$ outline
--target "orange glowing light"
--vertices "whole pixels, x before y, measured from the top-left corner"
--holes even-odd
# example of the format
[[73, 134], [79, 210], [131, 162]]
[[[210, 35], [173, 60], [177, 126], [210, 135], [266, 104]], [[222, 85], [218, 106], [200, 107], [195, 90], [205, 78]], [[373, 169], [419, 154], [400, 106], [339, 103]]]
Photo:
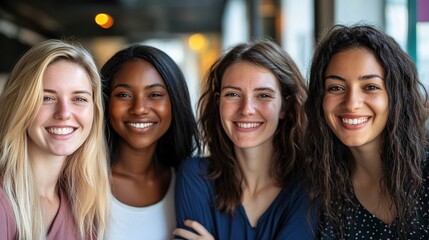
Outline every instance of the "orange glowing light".
[[114, 22], [113, 18], [109, 15], [105, 13], [100, 13], [95, 16], [95, 22], [101, 27], [106, 29], [112, 27]]
[[189, 37], [188, 42], [190, 48], [195, 51], [199, 51], [203, 50], [206, 46], [207, 45], [207, 41], [204, 35], [200, 34], [196, 33], [198, 34], [193, 34], [193, 35]]

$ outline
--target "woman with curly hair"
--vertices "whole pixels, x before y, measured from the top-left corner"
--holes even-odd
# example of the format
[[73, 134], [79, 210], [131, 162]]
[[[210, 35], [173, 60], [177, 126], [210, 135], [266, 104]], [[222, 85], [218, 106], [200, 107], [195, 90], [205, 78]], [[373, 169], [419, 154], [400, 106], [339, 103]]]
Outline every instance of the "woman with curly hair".
[[306, 168], [311, 198], [321, 204], [321, 216], [320, 239], [429, 239], [429, 168], [426, 158], [427, 142], [425, 124], [427, 113], [425, 106], [427, 94], [419, 80], [415, 65], [394, 39], [375, 27], [366, 25], [343, 26], [339, 25], [332, 28], [318, 44], [312, 61], [309, 85], [309, 93], [305, 108], [310, 120], [307, 131], [307, 156]]

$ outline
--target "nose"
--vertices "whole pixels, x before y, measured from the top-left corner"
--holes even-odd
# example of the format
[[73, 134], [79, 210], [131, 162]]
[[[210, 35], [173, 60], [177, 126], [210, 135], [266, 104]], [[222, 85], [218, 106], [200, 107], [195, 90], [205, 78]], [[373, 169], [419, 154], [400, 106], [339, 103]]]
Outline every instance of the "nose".
[[247, 98], [243, 98], [243, 100], [241, 102], [241, 114], [244, 115], [253, 115], [255, 112], [255, 107], [253, 101], [248, 96]]
[[356, 110], [361, 108], [363, 104], [363, 96], [359, 91], [351, 89], [346, 95], [345, 101], [345, 105], [346, 109], [351, 111]]
[[143, 96], [140, 96], [135, 98], [130, 109], [130, 112], [135, 115], [139, 115], [146, 114], [148, 113], [149, 107], [147, 106], [147, 102], [144, 98]]
[[67, 101], [65, 101], [61, 100], [57, 102], [56, 110], [54, 116], [57, 119], [62, 120], [66, 120], [70, 118], [72, 114], [72, 112], [71, 107]]

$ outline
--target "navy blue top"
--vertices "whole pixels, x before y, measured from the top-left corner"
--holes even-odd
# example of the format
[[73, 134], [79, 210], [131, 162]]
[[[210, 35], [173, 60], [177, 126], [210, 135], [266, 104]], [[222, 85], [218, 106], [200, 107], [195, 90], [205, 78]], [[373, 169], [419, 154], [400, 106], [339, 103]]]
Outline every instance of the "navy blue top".
[[238, 206], [234, 215], [229, 215], [218, 210], [215, 202], [216, 194], [213, 180], [207, 179], [207, 158], [191, 158], [184, 161], [178, 172], [176, 182], [176, 211], [177, 227], [188, 229], [183, 223], [187, 219], [194, 220], [202, 224], [217, 240], [230, 239], [256, 239], [260, 240], [285, 239], [314, 239], [314, 234], [317, 224], [316, 213], [310, 217], [308, 211], [308, 199], [303, 187], [299, 182], [295, 180], [290, 182], [290, 184], [282, 189], [265, 212], [261, 216], [257, 223], [256, 228], [251, 226], [244, 209], [242, 205]]

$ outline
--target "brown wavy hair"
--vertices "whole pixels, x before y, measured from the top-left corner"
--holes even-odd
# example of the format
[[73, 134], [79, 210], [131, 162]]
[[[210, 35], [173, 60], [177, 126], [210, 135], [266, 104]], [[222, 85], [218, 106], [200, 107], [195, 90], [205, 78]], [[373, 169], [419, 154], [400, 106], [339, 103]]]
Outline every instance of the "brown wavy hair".
[[233, 144], [224, 131], [220, 119], [218, 94], [221, 90], [221, 82], [226, 69], [235, 63], [244, 61], [268, 69], [280, 83], [282, 102], [286, 115], [284, 119], [280, 119], [274, 138], [274, 147], [275, 151], [273, 163], [271, 167], [271, 175], [280, 186], [285, 186], [291, 177], [300, 173], [300, 166], [303, 155], [301, 147], [306, 121], [303, 106], [307, 95], [307, 91], [304, 80], [296, 65], [289, 55], [274, 43], [268, 40], [262, 40], [237, 45], [222, 55], [211, 67], [206, 77], [203, 87], [203, 92], [199, 100], [199, 125], [202, 130], [202, 138], [204, 145], [209, 151], [209, 177], [214, 179], [217, 196], [217, 206], [220, 211], [232, 214], [241, 201], [242, 192], [241, 185], [243, 180], [241, 171], [235, 156]]

